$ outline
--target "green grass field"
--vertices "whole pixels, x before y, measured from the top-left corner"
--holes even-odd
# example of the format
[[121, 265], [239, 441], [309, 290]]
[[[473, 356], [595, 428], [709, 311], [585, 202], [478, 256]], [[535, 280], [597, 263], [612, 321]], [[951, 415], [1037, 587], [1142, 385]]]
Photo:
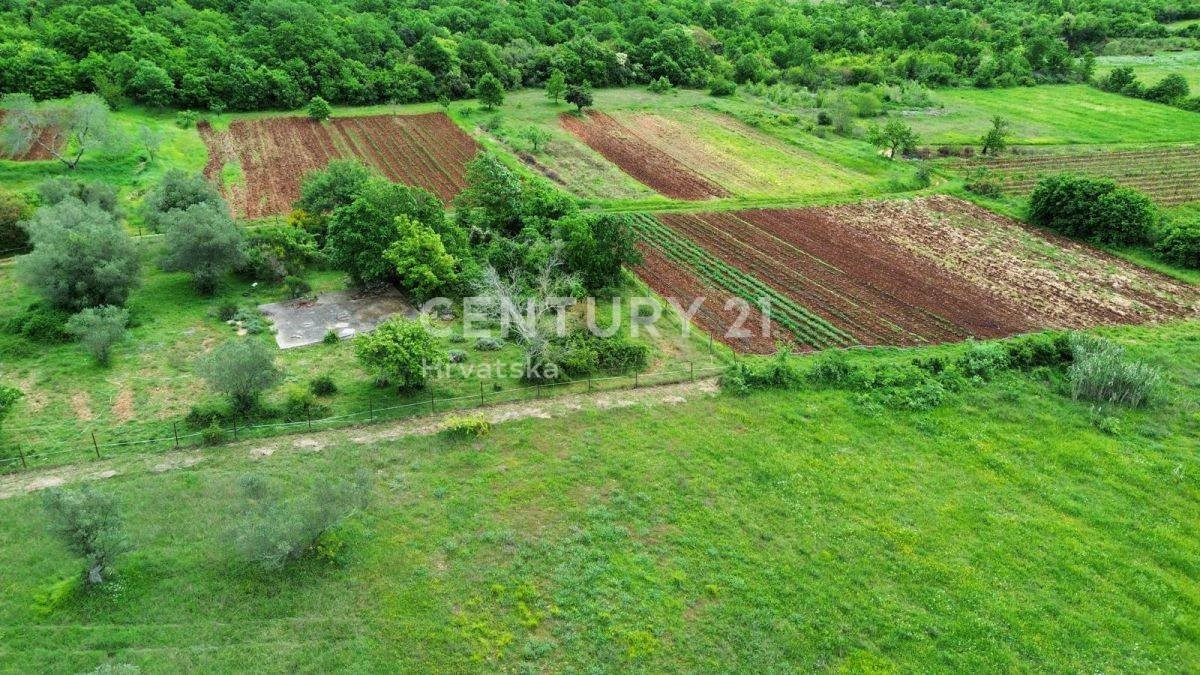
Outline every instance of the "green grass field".
[[1086, 85], [1048, 85], [1007, 89], [955, 89], [937, 90], [934, 100], [944, 108], [924, 113], [908, 115], [904, 119], [918, 132], [924, 145], [977, 144], [996, 114], [1010, 121], [1014, 144], [1043, 145], [1078, 144], [1141, 144], [1194, 142], [1200, 138], [1200, 115], [1170, 107], [1101, 91]]
[[[815, 389], [693, 400], [685, 404], [505, 423], [479, 442], [451, 442], [437, 436], [355, 444], [346, 434], [328, 437], [319, 452], [284, 451], [255, 460], [249, 444], [212, 451], [195, 467], [154, 474], [149, 467], [98, 483], [122, 505], [135, 550], [120, 561], [116, 581], [99, 593], [38, 600], [80, 567], [46, 532], [36, 495], [0, 500], [0, 670], [26, 672], [84, 672], [105, 664], [133, 664], [152, 671], [305, 671], [354, 670], [531, 671], [552, 670], [705, 671], [1178, 671], [1200, 661], [1200, 548], [1199, 420], [1195, 394], [1200, 384], [1200, 324], [1106, 331], [1137, 355], [1168, 370], [1170, 397], [1145, 411], [1112, 410], [1102, 432], [1092, 406], [1066, 397], [1052, 377], [1012, 374], [980, 386], [929, 412], [870, 411], [844, 392]], [[238, 477], [254, 471], [302, 490], [312, 475], [344, 475], [363, 466], [372, 472], [373, 505], [341, 530], [347, 549], [336, 563], [305, 562], [282, 575], [253, 574], [235, 560], [226, 542]], [[908, 351], [855, 354], [861, 360], [907, 358]]]
[[1200, 95], [1200, 51], [1183, 51], [1181, 52], [1164, 52], [1149, 56], [1102, 56], [1097, 58], [1097, 77], [1104, 77], [1112, 68], [1130, 66], [1142, 83], [1149, 87], [1169, 74], [1182, 74], [1188, 81], [1192, 95]]

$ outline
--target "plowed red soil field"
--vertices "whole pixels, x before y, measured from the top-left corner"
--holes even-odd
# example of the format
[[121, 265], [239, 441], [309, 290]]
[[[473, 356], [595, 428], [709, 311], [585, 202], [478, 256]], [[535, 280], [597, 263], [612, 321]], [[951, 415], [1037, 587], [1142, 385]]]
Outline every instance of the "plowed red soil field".
[[563, 127], [629, 175], [663, 195], [674, 199], [695, 200], [729, 196], [729, 192], [721, 186], [700, 175], [604, 113], [592, 111], [584, 117], [568, 114], [561, 115], [560, 120]]
[[[702, 248], [714, 259], [756, 279], [866, 345], [911, 345], [959, 341], [969, 337], [996, 338], [1042, 329], [1075, 329], [1107, 324], [1152, 322], [1200, 315], [1200, 290], [1074, 241], [1038, 231], [955, 198], [937, 196], [906, 201], [871, 202], [822, 208], [658, 215], [658, 221]], [[695, 296], [729, 292], [727, 274], [713, 274], [713, 267], [669, 260], [644, 241], [647, 262], [638, 271], [657, 292], [677, 298], [686, 305]], [[697, 324], [719, 336], [729, 317], [697, 317]], [[761, 339], [753, 344], [727, 343], [743, 352], [770, 351], [772, 339]], [[775, 326], [781, 336], [788, 330]]]
[[333, 159], [354, 157], [377, 169], [390, 180], [427, 189], [448, 204], [465, 186], [465, 165], [477, 151], [477, 144], [441, 112], [421, 115], [389, 115], [337, 118], [324, 125], [298, 116], [233, 121], [227, 131], [219, 132], [202, 123], [199, 130], [210, 152], [204, 175], [220, 183], [223, 169], [228, 163], [240, 166], [245, 180], [239, 184], [221, 186], [238, 216], [251, 219], [286, 213], [298, 197], [301, 180], [306, 173], [324, 167]]

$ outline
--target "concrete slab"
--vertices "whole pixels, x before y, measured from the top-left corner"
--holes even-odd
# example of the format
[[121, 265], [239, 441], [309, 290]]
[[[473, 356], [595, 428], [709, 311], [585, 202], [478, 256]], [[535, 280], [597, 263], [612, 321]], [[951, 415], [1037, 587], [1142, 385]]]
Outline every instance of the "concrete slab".
[[315, 300], [295, 301], [259, 305], [259, 309], [276, 327], [276, 342], [282, 350], [321, 342], [331, 329], [343, 340], [362, 332], [369, 332], [389, 317], [398, 314], [414, 319], [418, 313], [399, 291], [389, 288], [383, 291], [367, 293], [340, 291], [323, 294]]

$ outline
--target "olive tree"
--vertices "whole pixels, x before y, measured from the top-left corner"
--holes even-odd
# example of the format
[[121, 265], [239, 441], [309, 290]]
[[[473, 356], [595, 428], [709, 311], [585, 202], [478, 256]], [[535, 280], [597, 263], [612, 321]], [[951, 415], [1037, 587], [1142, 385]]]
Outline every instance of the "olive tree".
[[0, 130], [0, 147], [11, 156], [23, 155], [35, 147], [44, 151], [70, 169], [75, 169], [83, 157], [92, 151], [110, 149], [119, 143], [120, 138], [108, 106], [101, 97], [95, 94], [76, 94], [64, 100], [37, 102], [29, 94], [14, 93], [4, 97], [0, 102], [5, 114]]
[[276, 364], [273, 350], [259, 341], [247, 337], [225, 341], [197, 361], [196, 370], [214, 391], [229, 397], [234, 411], [243, 415], [253, 411], [262, 393], [278, 385], [282, 378], [282, 373]]
[[211, 204], [227, 210], [227, 206], [215, 187], [200, 174], [189, 173], [178, 169], [172, 169], [148, 192], [143, 201], [142, 214], [144, 221], [148, 228], [155, 232], [164, 232], [175, 216], [172, 212], [185, 210], [194, 205], [201, 204]]
[[110, 306], [85, 309], [71, 317], [65, 325], [65, 330], [76, 338], [100, 365], [109, 365], [112, 347], [126, 338], [129, 313], [123, 308]]
[[242, 264], [244, 260], [242, 232], [225, 209], [212, 203], [199, 203], [182, 210], [172, 211], [165, 237], [166, 252], [161, 262], [164, 271], [179, 271], [191, 274], [195, 288], [199, 293], [207, 295], [213, 293], [221, 277]]
[[115, 501], [109, 496], [85, 486], [77, 489], [58, 489], [49, 491], [45, 494], [43, 504], [49, 519], [49, 528], [72, 553], [85, 559], [87, 584], [92, 585], [102, 584], [110, 574], [115, 558], [129, 550], [129, 544], [123, 533], [122, 520]]
[[121, 306], [139, 282], [139, 260], [133, 241], [113, 216], [98, 206], [85, 204], [74, 197], [68, 197], [57, 204], [39, 209], [26, 225], [34, 251], [18, 260], [18, 273], [28, 287], [55, 307], [71, 312], [103, 305]]

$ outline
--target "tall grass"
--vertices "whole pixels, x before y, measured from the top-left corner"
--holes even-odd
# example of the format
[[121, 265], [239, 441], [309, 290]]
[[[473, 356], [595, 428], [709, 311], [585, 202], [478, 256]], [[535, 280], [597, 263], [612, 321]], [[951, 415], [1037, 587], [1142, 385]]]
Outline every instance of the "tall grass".
[[1067, 371], [1073, 399], [1138, 407], [1152, 400], [1162, 387], [1163, 377], [1161, 370], [1144, 362], [1129, 359], [1121, 346], [1102, 338], [1078, 334], [1072, 338], [1073, 363]]

